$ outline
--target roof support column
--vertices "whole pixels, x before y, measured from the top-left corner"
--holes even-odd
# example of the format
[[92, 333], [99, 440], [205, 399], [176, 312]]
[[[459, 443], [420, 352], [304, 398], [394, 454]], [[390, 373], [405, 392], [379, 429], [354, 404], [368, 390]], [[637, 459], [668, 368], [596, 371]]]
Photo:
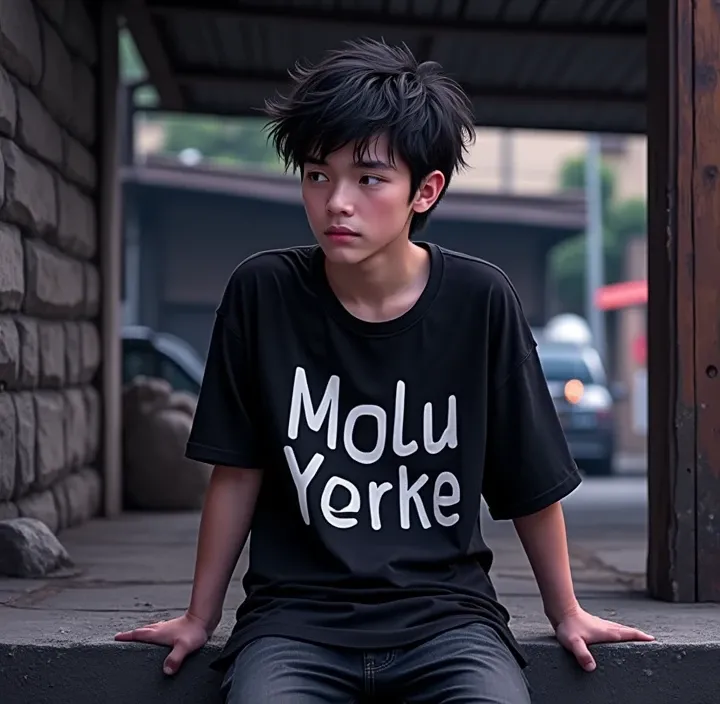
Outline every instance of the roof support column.
[[653, 597], [676, 602], [720, 601], [720, 140], [717, 135], [720, 122], [720, 5], [712, 0], [659, 0], [649, 4], [649, 116], [649, 361], [650, 396], [648, 588]]

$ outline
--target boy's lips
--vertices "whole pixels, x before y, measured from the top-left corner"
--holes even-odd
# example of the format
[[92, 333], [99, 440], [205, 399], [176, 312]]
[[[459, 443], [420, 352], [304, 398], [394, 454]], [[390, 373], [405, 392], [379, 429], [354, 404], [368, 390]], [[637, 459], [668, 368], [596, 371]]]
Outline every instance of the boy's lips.
[[359, 233], [346, 226], [331, 226], [324, 231], [327, 236], [359, 236]]

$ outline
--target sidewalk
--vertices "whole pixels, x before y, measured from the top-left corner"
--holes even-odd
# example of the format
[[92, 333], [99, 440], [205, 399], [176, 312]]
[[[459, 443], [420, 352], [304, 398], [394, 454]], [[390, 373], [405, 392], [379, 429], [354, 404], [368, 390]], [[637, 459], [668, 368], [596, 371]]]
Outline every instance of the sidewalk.
[[[99, 520], [60, 535], [77, 568], [55, 578], [35, 581], [0, 579], [0, 703], [7, 704], [133, 704], [157, 703], [211, 704], [216, 702], [217, 675], [207, 669], [207, 662], [226, 637], [242, 594], [240, 581], [245, 561], [240, 564], [229, 592], [223, 624], [210, 645], [186, 663], [180, 674], [171, 680], [160, 673], [165, 649], [113, 642], [115, 632], [180, 614], [187, 604], [191, 586], [198, 515], [127, 515], [112, 521]], [[596, 614], [635, 625], [655, 635], [659, 642], [596, 647], [599, 669], [591, 675], [581, 672], [551, 637], [531, 572], [511, 525], [487, 523], [488, 541], [496, 553], [494, 581], [513, 618], [514, 631], [524, 643], [532, 664], [528, 672], [539, 704], [645, 704], [653, 703], [714, 704], [720, 688], [720, 606], [708, 605], [672, 605], [652, 601], [643, 596], [645, 540], [643, 535], [616, 535], [605, 530], [570, 545], [576, 587], [584, 606]]]

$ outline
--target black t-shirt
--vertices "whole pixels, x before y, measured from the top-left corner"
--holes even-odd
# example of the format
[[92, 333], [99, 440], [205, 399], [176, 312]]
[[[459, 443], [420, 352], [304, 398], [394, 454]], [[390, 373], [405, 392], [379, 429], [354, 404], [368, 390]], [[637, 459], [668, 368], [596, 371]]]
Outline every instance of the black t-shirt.
[[537, 512], [569, 494], [581, 480], [569, 453], [517, 294], [502, 271], [487, 262], [425, 243], [432, 263], [428, 282], [416, 304], [398, 319], [379, 323], [364, 322], [350, 314], [335, 297], [326, 279], [322, 249], [314, 245], [266, 252], [249, 257], [233, 273], [217, 311], [202, 388], [187, 449], [188, 456], [202, 462], [265, 470], [251, 529], [249, 567], [244, 579], [246, 598], [239, 608], [234, 632], [216, 664], [220, 669], [246, 642], [263, 635], [285, 636], [327, 645], [372, 650], [405, 647], [457, 626], [480, 620], [498, 629], [522, 665], [525, 661], [508, 627], [508, 613], [498, 602], [488, 574], [493, 558], [480, 533], [481, 493], [494, 519], [509, 519]]

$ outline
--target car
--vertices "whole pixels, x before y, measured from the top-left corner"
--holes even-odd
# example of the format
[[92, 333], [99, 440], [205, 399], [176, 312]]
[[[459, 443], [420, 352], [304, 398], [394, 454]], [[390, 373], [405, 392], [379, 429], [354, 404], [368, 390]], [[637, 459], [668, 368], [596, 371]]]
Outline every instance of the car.
[[174, 390], [188, 392], [195, 395], [199, 394], [204, 372], [204, 361], [194, 348], [184, 340], [169, 333], [157, 331], [145, 326], [124, 326], [121, 332], [123, 385], [127, 384], [138, 376], [161, 378], [169, 382]]
[[540, 341], [537, 347], [541, 365], [571, 452], [580, 469], [588, 475], [607, 476], [612, 474], [615, 443], [614, 412], [615, 403], [622, 397], [621, 389], [609, 385], [603, 363], [597, 350], [591, 346], [580, 344]]

